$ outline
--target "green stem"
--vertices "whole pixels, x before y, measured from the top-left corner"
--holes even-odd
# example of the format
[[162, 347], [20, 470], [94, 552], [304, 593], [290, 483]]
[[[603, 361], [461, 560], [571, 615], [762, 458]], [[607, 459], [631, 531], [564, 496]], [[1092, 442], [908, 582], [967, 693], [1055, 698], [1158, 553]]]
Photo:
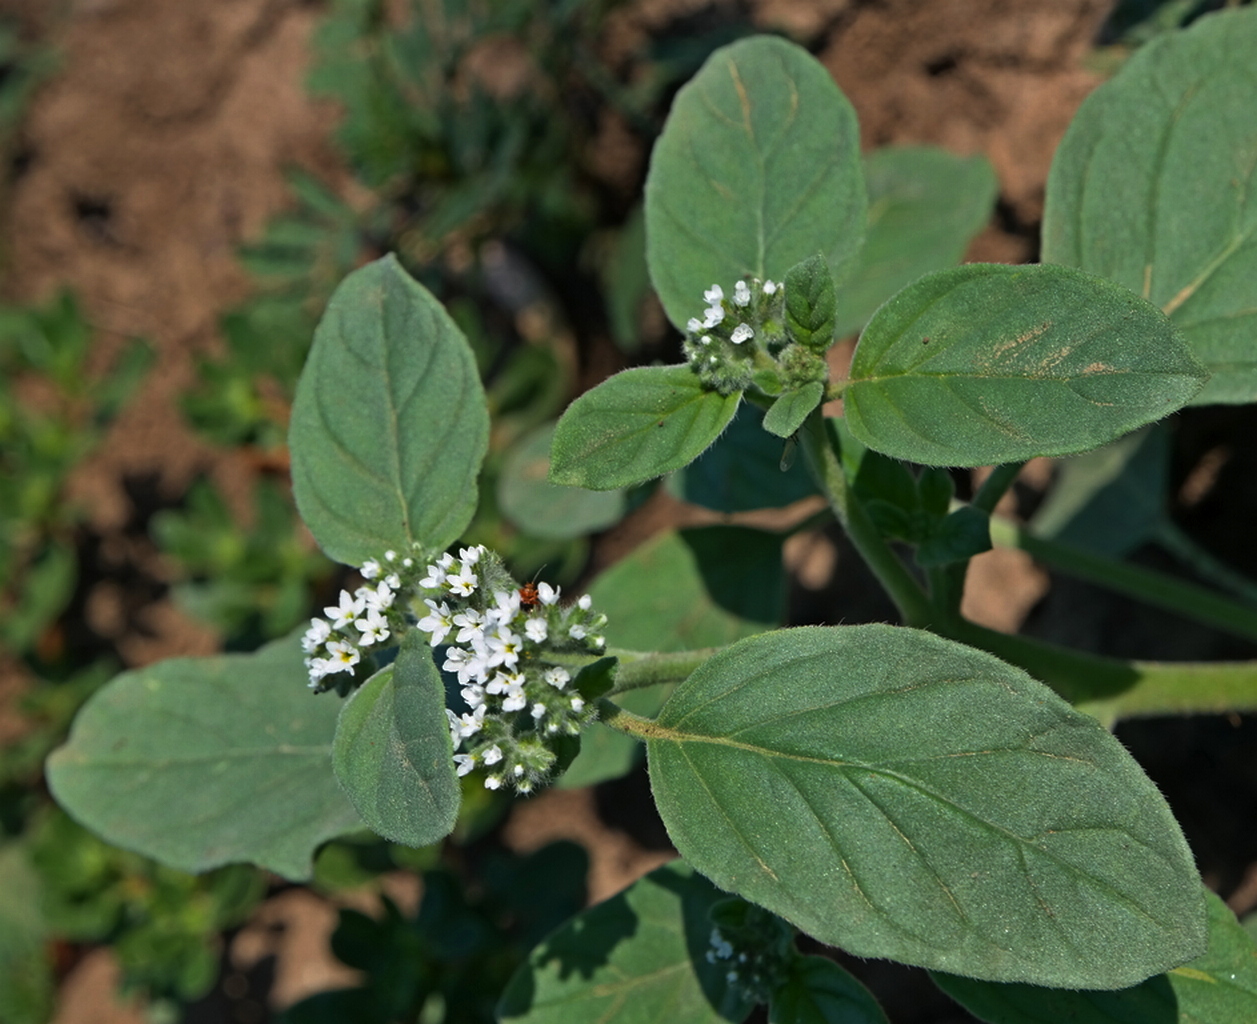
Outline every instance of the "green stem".
[[611, 648], [607, 653], [619, 659], [615, 685], [611, 691], [612, 695], [659, 684], [681, 682], [716, 652], [718, 648], [708, 648], [690, 651], [645, 653]]
[[665, 730], [660, 729], [652, 720], [635, 714], [604, 698], [598, 701], [599, 714], [598, 722], [639, 739], [646, 740], [665, 734]]
[[975, 507], [989, 514], [993, 513], [998, 502], [1012, 485], [1025, 464], [1023, 461], [995, 466], [980, 486], [971, 503]]
[[852, 542], [897, 607], [903, 620], [908, 625], [922, 627], [931, 623], [940, 616], [918, 583], [892, 550], [849, 488], [838, 456], [837, 439], [831, 436], [831, 429], [818, 409], [811, 414], [798, 433], [799, 442], [803, 449], [813, 478]]
[[1156, 532], [1153, 540], [1189, 567], [1199, 576], [1230, 592], [1239, 599], [1251, 605], [1257, 605], [1257, 583], [1223, 563], [1166, 518]]
[[995, 545], [1023, 550], [1037, 559], [1066, 573], [1242, 638], [1257, 642], [1257, 612], [1211, 590], [1152, 570], [1100, 556], [1059, 542], [1036, 537], [1027, 530], [997, 516], [990, 518], [991, 539]]
[[1073, 651], [1033, 638], [1005, 634], [965, 621], [951, 623], [945, 634], [951, 638], [985, 650], [1024, 669], [1053, 688], [1060, 696], [1107, 721], [1138, 715], [1212, 713], [1257, 710], [1257, 663], [1164, 663], [1129, 661]]

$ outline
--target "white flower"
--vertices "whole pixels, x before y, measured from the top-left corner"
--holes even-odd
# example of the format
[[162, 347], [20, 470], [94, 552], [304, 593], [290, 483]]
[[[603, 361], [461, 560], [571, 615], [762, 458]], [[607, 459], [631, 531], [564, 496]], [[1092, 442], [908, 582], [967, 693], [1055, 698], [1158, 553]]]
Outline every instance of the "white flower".
[[584, 700], [578, 696], [573, 696], [570, 700], [570, 705], [573, 711], [578, 712], [582, 711], [585, 705]]
[[723, 290], [719, 284], [713, 284], [703, 295], [704, 301], [711, 305], [719, 304], [723, 300], [724, 296]]
[[456, 769], [457, 775], [461, 777], [466, 775], [472, 771], [476, 765], [476, 759], [475, 755], [467, 754], [455, 754], [453, 758], [456, 765]]
[[578, 623], [570, 626], [568, 631], [569, 635], [572, 639], [579, 640], [584, 639], [586, 635], [586, 629], [582, 624]]
[[708, 329], [714, 327], [723, 321], [725, 314], [723, 308], [719, 306], [711, 306], [706, 310], [702, 326]]
[[770, 280], [766, 280], [762, 286], [762, 290], [765, 295], [774, 295], [780, 286], [776, 283]]
[[538, 598], [543, 605], [552, 606], [559, 600], [561, 587], [551, 587], [547, 582], [541, 582], [537, 584]]
[[702, 322], [696, 318], [690, 318], [687, 322], [687, 330], [691, 333], [698, 333], [702, 330], [703, 326]]
[[486, 550], [483, 546], [479, 545], [473, 547], [460, 549], [459, 556], [465, 570], [477, 563], [482, 555]]
[[485, 765], [492, 765], [497, 763], [503, 759], [503, 753], [500, 747], [496, 743], [483, 752], [482, 760]]
[[484, 615], [474, 608], [468, 608], [454, 615], [453, 624], [460, 627], [456, 638], [458, 643], [477, 642], [483, 641]]
[[360, 643], [365, 647], [388, 639], [390, 635], [387, 619], [377, 610], [372, 608], [362, 617], [355, 622], [356, 628], [363, 634]]
[[518, 763], [512, 769], [513, 774], [517, 777], [519, 777], [523, 775], [525, 771], [524, 766]]
[[396, 573], [392, 573], [385, 577], [383, 583], [394, 590], [399, 590], [401, 587], [401, 579]]
[[538, 702], [533, 705], [530, 712], [531, 716], [536, 720], [540, 720], [547, 712], [546, 706], [542, 703]]
[[754, 330], [745, 323], [739, 323], [733, 330], [730, 336], [731, 342], [735, 344], [741, 344], [754, 337]]
[[513, 669], [518, 662], [522, 646], [522, 639], [503, 625], [498, 627], [493, 634], [487, 637], [488, 659], [489, 667], [504, 665]]
[[601, 635], [592, 635], [588, 638], [591, 645], [596, 649], [601, 650], [605, 645], [605, 637]]
[[460, 692], [462, 699], [466, 702], [468, 706], [474, 709], [484, 704], [484, 686], [473, 684], [462, 688]]
[[447, 657], [442, 667], [445, 671], [457, 673], [460, 685], [466, 685], [474, 680], [478, 682], [482, 681], [487, 668], [484, 660], [477, 652], [451, 646], [447, 651]]
[[328, 675], [341, 670], [339, 666], [331, 660], [320, 658], [310, 658], [305, 663], [310, 677], [309, 687], [317, 688], [322, 679]]
[[436, 589], [443, 586], [445, 575], [452, 566], [454, 561], [452, 556], [447, 553], [439, 558], [435, 563], [430, 564], [427, 568], [428, 575], [419, 581], [419, 585], [427, 589]]
[[407, 557], [402, 560], [402, 566], [405, 568], [411, 568], [414, 564], [411, 558]]
[[484, 783], [485, 788], [491, 790], [496, 790], [500, 788], [502, 784], [502, 780], [500, 776], [486, 776]]
[[524, 629], [525, 634], [532, 642], [540, 644], [546, 640], [548, 633], [548, 625], [544, 618], [536, 617], [528, 619], [525, 624]]
[[331, 621], [332, 627], [336, 629], [347, 628], [362, 610], [361, 602], [346, 591], [341, 590], [339, 605], [325, 607], [324, 612]]
[[710, 335], [704, 334], [700, 339], [700, 344], [705, 346], [710, 345], [712, 339]]
[[522, 688], [508, 690], [506, 697], [503, 701], [502, 708], [504, 712], [513, 712], [523, 710], [527, 705], [527, 698]]
[[[421, 630], [430, 634], [430, 645], [435, 647], [441, 644], [455, 623], [451, 618], [450, 609], [445, 602], [437, 603], [430, 599], [425, 599], [425, 604], [431, 609], [430, 614], [419, 620], [416, 625]], [[460, 643], [463, 639], [460, 634], [459, 639]]]
[[495, 607], [488, 609], [485, 614], [486, 624], [490, 622], [507, 626], [515, 617], [521, 608], [521, 598], [516, 590], [496, 591], [494, 595]]
[[493, 695], [503, 694], [513, 689], [522, 688], [527, 678], [521, 672], [503, 672], [499, 671], [494, 674], [485, 687], [487, 693]]
[[460, 596], [470, 596], [476, 589], [478, 585], [478, 578], [464, 563], [459, 572], [446, 574], [444, 582], [451, 592]]
[[545, 671], [542, 676], [543, 681], [555, 688], [562, 690], [571, 679], [570, 675], [564, 668], [557, 666], [553, 666]]
[[458, 717], [458, 733], [461, 738], [468, 738], [481, 730], [486, 712], [486, 706], [482, 705], [469, 714], [464, 714]]
[[396, 552], [390, 549], [385, 551], [384, 555], [385, 561], [391, 562], [395, 560], [397, 556]]
[[363, 578], [369, 580], [374, 579], [379, 576], [381, 569], [379, 562], [375, 559], [369, 559], [361, 565], [360, 571]]
[[577, 602], [578, 607], [582, 610], [587, 611], [592, 607], [592, 598], [588, 593], [580, 597]]
[[460, 721], [457, 715], [451, 709], [447, 708], [445, 710], [450, 728], [451, 740], [454, 750], [457, 750], [461, 743], [460, 726]]
[[327, 647], [329, 656], [326, 661], [329, 663], [328, 674], [349, 670], [359, 662], [360, 656], [359, 652], [353, 644], [343, 641], [336, 640], [328, 643]]
[[735, 285], [733, 299], [734, 304], [740, 307], [744, 307], [750, 304], [751, 299], [751, 295], [748, 287], [745, 281], [740, 280]]
[[303, 636], [301, 643], [302, 649], [307, 653], [311, 653], [327, 640], [331, 634], [331, 625], [326, 619], [316, 618], [311, 620], [310, 627]]

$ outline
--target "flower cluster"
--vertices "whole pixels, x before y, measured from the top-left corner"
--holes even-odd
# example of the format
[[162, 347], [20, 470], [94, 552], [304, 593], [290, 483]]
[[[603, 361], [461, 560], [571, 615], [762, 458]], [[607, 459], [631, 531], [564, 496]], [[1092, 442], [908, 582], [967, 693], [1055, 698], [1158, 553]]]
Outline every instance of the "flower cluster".
[[360, 567], [360, 574], [368, 582], [351, 593], [342, 590], [338, 604], [324, 608], [325, 618], [314, 618], [302, 640], [310, 688], [318, 692], [352, 684], [358, 675], [363, 655], [368, 649], [392, 646], [386, 642], [403, 632], [409, 622], [405, 602], [396, 600], [413, 587], [417, 571], [414, 560], [409, 557], [400, 558], [394, 550], [386, 551], [382, 560], [370, 559]]
[[828, 373], [822, 350], [815, 351], [793, 339], [785, 312], [785, 284], [752, 278], [735, 283], [731, 298], [726, 298], [722, 286], [714, 284], [702, 294], [707, 306], [702, 319], [692, 318], [687, 322], [684, 351], [691, 368], [707, 386], [726, 394], [754, 387], [772, 397], [814, 381], [827, 381]]
[[[782, 975], [783, 957], [769, 945], [762, 946], [754, 941], [742, 942], [748, 936], [737, 936], [732, 942], [718, 926], [712, 926], [705, 958], [709, 964], [722, 964], [726, 965], [725, 982], [731, 986], [740, 989], [744, 997], [753, 1002], [768, 1002]], [[738, 949], [734, 942], [747, 948]]]
[[462, 548], [457, 559], [446, 553], [429, 566], [419, 585], [428, 614], [416, 623], [434, 648], [445, 646], [442, 668], [457, 677], [467, 710], [460, 714], [447, 708], [451, 733], [459, 776], [482, 768], [485, 788], [498, 789], [508, 785], [527, 794], [548, 777], [558, 757], [555, 748], [565, 737], [576, 735], [596, 716], [593, 707], [578, 689], [570, 667], [583, 656], [600, 654], [606, 642], [600, 632], [606, 617], [593, 613], [587, 594], [570, 606], [559, 605], [560, 589], [543, 583], [518, 588], [494, 555], [482, 547]]

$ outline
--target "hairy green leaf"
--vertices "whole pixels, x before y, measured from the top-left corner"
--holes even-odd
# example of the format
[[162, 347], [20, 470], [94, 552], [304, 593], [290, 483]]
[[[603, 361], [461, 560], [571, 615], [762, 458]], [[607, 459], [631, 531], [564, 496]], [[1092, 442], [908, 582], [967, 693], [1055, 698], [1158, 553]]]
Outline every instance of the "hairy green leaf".
[[825, 351], [832, 345], [835, 335], [835, 309], [836, 295], [831, 271], [823, 254], [818, 253], [791, 268], [785, 279], [785, 305], [784, 316], [787, 329], [792, 339], [818, 351]]
[[819, 939], [861, 956], [883, 957], [975, 977], [1062, 987], [1121, 988], [1200, 955], [1206, 938], [1203, 892], [1190, 852], [1162, 796], [1108, 731], [1024, 673], [991, 656], [918, 630], [869, 625], [780, 631], [746, 639], [713, 656], [680, 685], [662, 709], [647, 741], [652, 787], [669, 834], [682, 855], [716, 884], [770, 909]]
[[1043, 231], [1043, 260], [1081, 268], [1118, 282], [1166, 311], [1213, 377], [1192, 402], [1248, 402], [1257, 398], [1257, 138], [1253, 126], [1257, 84], [1253, 71], [1257, 42], [1257, 8], [1222, 12], [1201, 19], [1186, 30], [1167, 34], [1139, 49], [1114, 78], [1091, 94], [1077, 113], [1056, 154], [1049, 177]]
[[988, 222], [999, 186], [989, 162], [981, 156], [961, 157], [933, 147], [889, 147], [869, 153], [863, 161], [868, 195], [868, 223], [864, 246], [838, 297], [836, 331], [841, 338], [862, 328], [881, 304], [922, 275], [958, 264], [971, 238]]
[[796, 957], [791, 964], [788, 979], [772, 994], [769, 1011], [769, 1024], [889, 1024], [886, 1015], [872, 994], [853, 976], [833, 961], [817, 956]]
[[451, 832], [457, 820], [460, 797], [445, 706], [444, 688], [428, 643], [419, 630], [408, 631], [394, 664], [377, 673], [345, 702], [335, 734], [333, 761], [336, 776], [366, 824], [384, 838], [418, 848], [438, 841]]
[[763, 425], [768, 432], [782, 438], [787, 438], [795, 433], [807, 417], [821, 402], [825, 386], [817, 380], [779, 396], [764, 416]]
[[831, 271], [838, 275], [860, 247], [867, 203], [860, 164], [858, 131], [854, 112], [826, 69], [801, 48], [782, 39], [764, 36], [742, 41], [716, 51], [678, 95], [652, 155], [645, 191], [647, 258], [652, 281], [670, 320], [679, 327], [701, 312], [703, 292], [716, 282], [726, 289], [744, 277], [780, 280], [794, 265], [820, 251], [826, 255]]
[[119, 675], [85, 704], [76, 718], [68, 741], [48, 758], [47, 775], [54, 796], [72, 817], [113, 844], [137, 851], [182, 871], [199, 872], [232, 862], [250, 861], [291, 879], [309, 878], [314, 849], [324, 841], [361, 825], [331, 772], [331, 745], [339, 704], [333, 698], [312, 696], [303, 683], [306, 671], [296, 635], [270, 644], [255, 653], [170, 660]]
[[1257, 1020], [1257, 946], [1220, 898], [1207, 892], [1209, 949], [1204, 956], [1132, 988], [1115, 992], [1046, 991], [1041, 988], [1019, 984], [1000, 984], [938, 974], [932, 977], [943, 990], [981, 1020], [995, 1024], [1244, 1024]]
[[585, 1024], [594, 1020], [624, 1024], [709, 1024], [744, 1021], [752, 1006], [725, 978], [726, 965], [707, 961], [712, 925], [709, 910], [726, 896], [682, 862], [675, 862], [650, 873], [623, 892], [577, 916], [537, 947], [511, 980], [498, 1007], [498, 1020], [523, 1024]]
[[358, 564], [390, 547], [406, 551], [414, 542], [438, 551], [455, 541], [470, 520], [478, 499], [476, 481], [488, 444], [488, 410], [470, 347], [439, 302], [403, 270], [391, 254], [352, 273], [336, 290], [321, 321], [296, 390], [289, 433], [294, 494], [302, 517], [327, 555], [347, 564]]
[[502, 511], [522, 531], [537, 538], [566, 540], [607, 528], [624, 516], [628, 500], [623, 490], [595, 491], [553, 484], [549, 480], [550, 450], [555, 430], [555, 424], [546, 424], [533, 431], [520, 441], [507, 457], [498, 481], [497, 496]]
[[929, 465], [973, 466], [1017, 461], [1036, 456], [1070, 454], [1099, 446], [1183, 406], [1207, 377], [1165, 315], [1124, 288], [1080, 271], [1050, 266], [968, 265], [924, 277], [879, 308], [857, 346], [844, 399], [846, 419], [856, 439], [885, 454]]
[[706, 388], [687, 365], [630, 369], [615, 375], [573, 401], [557, 425], [551, 454], [550, 481], [602, 491], [640, 483], [689, 464], [714, 442], [733, 417], [741, 398], [740, 392], [725, 396]]

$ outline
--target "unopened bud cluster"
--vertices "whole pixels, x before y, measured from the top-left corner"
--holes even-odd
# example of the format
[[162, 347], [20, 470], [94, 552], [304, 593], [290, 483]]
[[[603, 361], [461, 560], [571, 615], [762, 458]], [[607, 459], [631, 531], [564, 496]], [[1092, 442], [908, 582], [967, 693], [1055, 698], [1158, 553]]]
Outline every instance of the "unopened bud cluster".
[[442, 668], [458, 677], [466, 712], [447, 710], [454, 749], [458, 775], [482, 769], [486, 789], [509, 787], [526, 795], [549, 777], [557, 758], [556, 745], [566, 737], [578, 735], [596, 716], [595, 709], [573, 685], [573, 673], [561, 663], [561, 655], [599, 655], [605, 647], [605, 616], [593, 612], [588, 594], [569, 607], [560, 605], [560, 589], [543, 583], [518, 587], [495, 555], [481, 546], [462, 549], [457, 559], [447, 553], [427, 567], [427, 575], [419, 581], [428, 614], [416, 624], [435, 648], [446, 644]]
[[811, 381], [827, 379], [827, 368], [823, 358], [806, 347], [793, 342], [786, 327], [784, 312], [785, 287], [780, 283], [753, 278], [736, 282], [728, 298], [720, 284], [714, 284], [702, 295], [707, 305], [702, 319], [693, 317], [687, 322], [684, 351], [690, 366], [706, 385], [725, 394], [755, 386], [769, 394], [778, 394]]
[[708, 963], [724, 965], [725, 969], [725, 982], [731, 986], [741, 990], [743, 997], [752, 1002], [768, 1002], [771, 994], [776, 987], [782, 972], [781, 958], [778, 951], [762, 947], [740, 948], [736, 940], [731, 941], [718, 927], [714, 926], [709, 937], [709, 946], [705, 957]]
[[465, 709], [446, 709], [455, 752], [454, 760], [459, 776], [481, 768], [486, 789], [512, 788], [527, 794], [548, 778], [554, 766], [558, 741], [575, 735], [596, 718], [596, 710], [574, 686], [574, 672], [562, 663], [603, 652], [605, 616], [593, 612], [587, 594], [570, 606], [559, 605], [560, 589], [543, 582], [519, 587], [496, 555], [481, 546], [462, 548], [457, 558], [447, 552], [431, 563], [391, 551], [359, 567], [366, 583], [352, 592], [342, 591], [337, 604], [323, 609], [326, 617], [313, 619], [302, 640], [310, 688], [320, 693], [335, 688], [344, 695], [377, 668], [373, 653], [397, 645], [405, 630], [415, 628], [426, 634], [443, 670], [457, 676]]

